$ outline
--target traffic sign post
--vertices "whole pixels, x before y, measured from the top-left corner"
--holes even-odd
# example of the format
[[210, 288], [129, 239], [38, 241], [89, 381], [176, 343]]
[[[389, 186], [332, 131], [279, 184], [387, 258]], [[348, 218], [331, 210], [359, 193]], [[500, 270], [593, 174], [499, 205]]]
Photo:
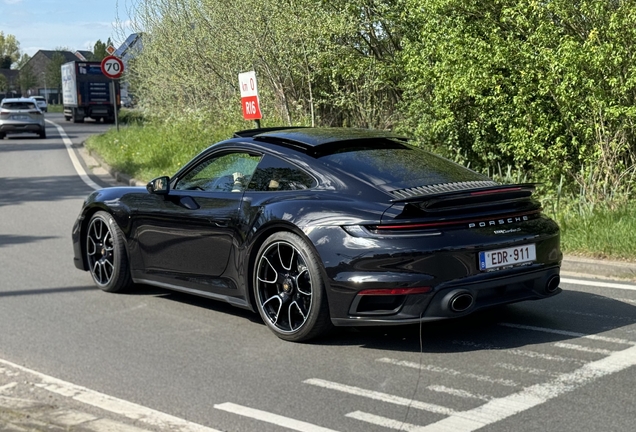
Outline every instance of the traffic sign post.
[[109, 55], [102, 60], [101, 67], [102, 72], [106, 77], [111, 78], [110, 88], [111, 102], [113, 105], [115, 123], [117, 131], [119, 132], [117, 103], [115, 93], [115, 79], [120, 78], [124, 71], [124, 65], [122, 60], [113, 55]]
[[255, 72], [255, 70], [238, 74], [239, 80], [239, 84], [241, 95], [241, 102], [244, 120], [255, 120], [256, 122], [257, 128], [260, 128], [260, 120], [262, 116], [260, 109]]

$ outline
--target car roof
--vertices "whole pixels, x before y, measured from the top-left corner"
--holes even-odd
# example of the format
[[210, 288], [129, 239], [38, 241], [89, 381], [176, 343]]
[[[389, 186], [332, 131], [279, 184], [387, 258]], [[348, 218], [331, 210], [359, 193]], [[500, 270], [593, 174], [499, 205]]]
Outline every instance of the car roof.
[[28, 97], [26, 98], [23, 97], [19, 98], [6, 98], [2, 99], [1, 103], [14, 102], [33, 102], [33, 98], [32, 97]]
[[296, 147], [300, 147], [307, 151], [317, 147], [344, 141], [350, 141], [376, 139], [395, 139], [406, 142], [407, 138], [390, 132], [379, 130], [349, 128], [313, 127], [288, 127], [278, 128], [274, 128], [253, 129], [236, 132], [234, 136], [243, 138], [250, 137], [256, 141], [265, 142]]

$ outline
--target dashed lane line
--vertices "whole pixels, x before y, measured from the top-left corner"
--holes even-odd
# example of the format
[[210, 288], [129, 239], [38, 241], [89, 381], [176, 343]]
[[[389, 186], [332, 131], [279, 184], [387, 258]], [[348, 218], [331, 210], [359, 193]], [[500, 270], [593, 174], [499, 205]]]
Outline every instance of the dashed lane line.
[[615, 373], [636, 365], [636, 346], [616, 352], [600, 360], [588, 363], [573, 372], [560, 375], [551, 381], [530, 386], [521, 391], [505, 397], [495, 399], [479, 407], [467, 411], [459, 412], [444, 419], [421, 428], [417, 432], [471, 432], [500, 421], [544, 403], [565, 393], [570, 392], [608, 375]]
[[484, 382], [493, 383], [509, 387], [515, 387], [519, 385], [512, 380], [496, 378], [488, 376], [470, 373], [466, 373], [449, 368], [432, 365], [427, 365], [414, 362], [400, 360], [388, 358], [382, 358], [375, 360], [379, 362], [416, 369], [420, 369], [424, 371], [439, 373], [454, 376], [459, 376]]
[[214, 405], [214, 408], [235, 414], [276, 425], [300, 432], [337, 432], [337, 431], [305, 422], [282, 416], [268, 412], [251, 408], [228, 402]]
[[0, 364], [22, 371], [37, 377], [42, 381], [36, 386], [66, 397], [136, 421], [136, 422], [177, 432], [219, 432], [218, 430], [207, 427], [161, 412], [130, 402], [120, 399], [80, 386], [58, 379], [5, 360], [0, 359]]
[[596, 348], [592, 348], [576, 344], [564, 343], [558, 342], [554, 344], [554, 346], [560, 348], [573, 350], [582, 352], [609, 355], [616, 351], [604, 349]]
[[489, 395], [485, 395], [475, 394], [469, 392], [465, 390], [450, 388], [445, 386], [439, 385], [431, 385], [426, 388], [429, 390], [435, 392], [447, 394], [458, 397], [470, 399], [476, 399], [480, 400], [487, 401], [494, 399], [494, 397]]
[[500, 326], [526, 330], [542, 332], [587, 339], [606, 342], [629, 345], [636, 345], [636, 342], [624, 339], [597, 335], [593, 335], [582, 333], [562, 330], [540, 327], [516, 324], [512, 323], [499, 323]]
[[396, 420], [360, 411], [355, 411], [345, 415], [345, 417], [351, 418], [371, 424], [391, 429], [409, 432], [416, 432], [422, 427], [417, 425], [411, 424]]
[[449, 408], [434, 404], [427, 403], [385, 393], [369, 390], [315, 378], [303, 381], [304, 383], [357, 396], [365, 397], [369, 399], [377, 400], [397, 405], [406, 406], [416, 409], [444, 415], [453, 415], [456, 411]]

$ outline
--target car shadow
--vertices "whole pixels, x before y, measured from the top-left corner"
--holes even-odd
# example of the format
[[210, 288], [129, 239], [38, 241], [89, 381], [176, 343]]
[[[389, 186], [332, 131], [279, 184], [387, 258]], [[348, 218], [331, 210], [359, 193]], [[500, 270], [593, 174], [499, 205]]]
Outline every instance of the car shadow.
[[538, 344], [551, 343], [610, 332], [636, 323], [636, 306], [599, 295], [574, 291], [563, 291], [560, 295], [546, 299], [535, 301], [528, 301], [481, 311], [465, 317], [405, 326], [364, 327], [350, 328], [343, 332], [338, 332], [315, 342], [327, 345], [357, 345], [364, 348], [410, 352], [445, 353], [511, 349]]
[[[448, 353], [511, 349], [534, 345], [577, 339], [585, 335], [596, 335], [609, 332], [636, 323], [636, 306], [603, 296], [575, 291], [564, 291], [557, 296], [537, 301], [527, 301], [485, 310], [460, 318], [409, 325], [368, 327], [335, 327], [331, 332], [305, 343], [309, 345], [336, 346], [356, 346], [368, 349], [405, 352]], [[258, 313], [236, 307], [224, 302], [143, 285], [139, 285], [127, 293], [133, 295], [152, 295], [216, 312], [241, 317], [264, 326], [263, 322]]]

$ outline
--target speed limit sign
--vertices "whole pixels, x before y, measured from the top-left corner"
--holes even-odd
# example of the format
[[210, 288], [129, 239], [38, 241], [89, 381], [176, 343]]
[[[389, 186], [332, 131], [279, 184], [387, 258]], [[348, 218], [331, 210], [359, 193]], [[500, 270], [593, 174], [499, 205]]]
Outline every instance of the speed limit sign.
[[116, 79], [120, 77], [124, 71], [124, 65], [121, 59], [115, 56], [110, 55], [104, 58], [101, 63], [101, 70], [105, 76], [112, 79]]

